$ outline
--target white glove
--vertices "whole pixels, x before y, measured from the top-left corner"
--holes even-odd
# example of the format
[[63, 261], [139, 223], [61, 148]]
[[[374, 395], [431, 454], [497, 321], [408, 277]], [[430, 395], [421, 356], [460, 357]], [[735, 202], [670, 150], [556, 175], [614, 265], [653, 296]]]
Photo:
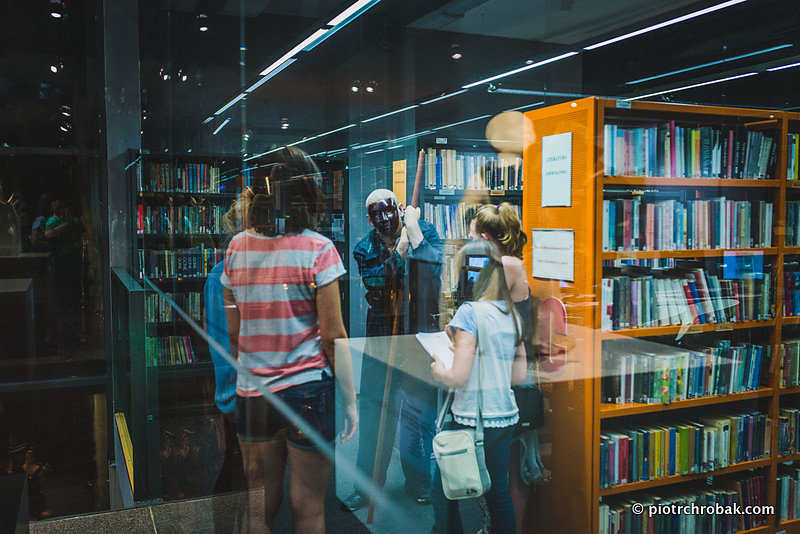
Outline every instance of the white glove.
[[397, 253], [403, 258], [405, 258], [409, 245], [409, 241], [408, 232], [405, 226], [401, 231], [401, 235], [397, 244], [396, 249]]
[[405, 208], [404, 215], [405, 230], [408, 232], [408, 238], [413, 249], [416, 249], [423, 240], [424, 237], [420, 228], [419, 223], [421, 211], [418, 207], [409, 206]]

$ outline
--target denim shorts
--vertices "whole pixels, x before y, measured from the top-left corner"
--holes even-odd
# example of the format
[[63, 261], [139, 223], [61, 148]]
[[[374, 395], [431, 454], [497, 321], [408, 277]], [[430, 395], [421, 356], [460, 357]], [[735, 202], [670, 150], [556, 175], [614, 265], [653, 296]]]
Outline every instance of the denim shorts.
[[[283, 415], [262, 396], [254, 397], [246, 397], [236, 396], [235, 419], [237, 435], [241, 441], [258, 442], [285, 439], [289, 445], [302, 450], [316, 450], [317, 448], [302, 431], [289, 422]], [[297, 414], [310, 426], [320, 434], [327, 443], [333, 443], [335, 434], [334, 421], [334, 383], [332, 378], [326, 376], [321, 380], [290, 387], [275, 393]]]

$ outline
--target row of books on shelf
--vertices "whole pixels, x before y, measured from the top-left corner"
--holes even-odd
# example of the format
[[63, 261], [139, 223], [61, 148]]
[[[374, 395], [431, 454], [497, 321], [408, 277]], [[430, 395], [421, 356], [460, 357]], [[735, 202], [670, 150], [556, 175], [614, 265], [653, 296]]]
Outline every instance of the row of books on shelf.
[[183, 206], [147, 206], [139, 204], [137, 208], [137, 233], [142, 234], [219, 234], [224, 233], [222, 218], [228, 209], [224, 206], [215, 205]]
[[780, 349], [781, 362], [779, 382], [782, 387], [791, 387], [800, 386], [800, 340], [784, 339], [781, 344]]
[[604, 173], [608, 176], [681, 177], [690, 178], [764, 179], [773, 178], [776, 147], [773, 133], [749, 130], [741, 124], [734, 127], [720, 126], [708, 126], [692, 127], [676, 125], [675, 120], [662, 123], [639, 127], [606, 124], [604, 128]]
[[788, 136], [787, 155], [788, 159], [787, 168], [787, 180], [798, 180], [800, 168], [798, 162], [798, 158], [800, 155], [800, 134], [794, 133], [790, 133]]
[[220, 175], [219, 165], [204, 163], [172, 162], [149, 161], [137, 166], [137, 185], [138, 191], [149, 192], [193, 192], [218, 193], [223, 191]]
[[601, 326], [603, 330], [614, 330], [651, 327], [751, 321], [772, 318], [773, 311], [770, 304], [772, 291], [772, 273], [764, 272], [761, 278], [723, 279], [716, 275], [708, 275], [702, 268], [645, 269], [634, 267], [624, 267], [618, 271], [607, 269], [602, 284]]
[[199, 246], [185, 249], [160, 250], [148, 249], [138, 249], [139, 277], [162, 278], [193, 277], [205, 277], [215, 265], [224, 259], [225, 249], [206, 248], [203, 244]]
[[147, 365], [151, 367], [196, 363], [197, 359], [192, 344], [191, 338], [187, 336], [148, 337], [145, 338], [145, 352]]
[[783, 308], [783, 316], [800, 316], [800, 270], [798, 270], [798, 264], [791, 262], [786, 262], [784, 266]]
[[[447, 239], [465, 239], [469, 238], [469, 213], [482, 206], [478, 204], [466, 204], [462, 203], [454, 204], [439, 204], [425, 203], [424, 208], [423, 218], [434, 226], [441, 237]], [[521, 206], [512, 204], [520, 219], [522, 219]]]
[[779, 468], [777, 479], [776, 502], [776, 510], [775, 515], [778, 520], [782, 522], [796, 519], [800, 519], [800, 468], [789, 465], [781, 464]]
[[778, 448], [779, 454], [783, 456], [795, 454], [800, 452], [800, 410], [793, 407], [784, 407], [779, 410], [778, 427]]
[[765, 201], [733, 201], [723, 196], [715, 199], [682, 201], [675, 200], [647, 201], [640, 197], [624, 199], [603, 200], [603, 250], [613, 251], [702, 249], [768, 247], [772, 246], [773, 204]]
[[647, 404], [670, 403], [676, 401], [756, 390], [760, 388], [763, 369], [770, 360], [770, 346], [747, 343], [733, 343], [729, 340], [720, 340], [706, 346], [702, 345], [673, 347], [635, 339], [627, 340], [609, 340], [603, 344], [601, 389], [603, 402], [614, 404], [642, 403]]
[[756, 412], [743, 412], [724, 414], [708, 415], [690, 420], [654, 425], [641, 425], [634, 427], [605, 429], [600, 436], [600, 489], [635, 482], [659, 479], [671, 476], [711, 472], [732, 465], [764, 458], [770, 456], [771, 424], [767, 414]]
[[800, 246], [800, 201], [786, 201], [785, 239], [786, 246]]
[[501, 190], [522, 190], [523, 183], [522, 160], [519, 156], [509, 157], [496, 155], [492, 153], [462, 152], [454, 149], [436, 148], [427, 148], [425, 164], [425, 184], [428, 189], [478, 189]]
[[[145, 310], [145, 321], [149, 323], [174, 322], [183, 320], [174, 307], [159, 294], [152, 292], [146, 295], [144, 304]], [[193, 320], [198, 321], [202, 319], [202, 293], [197, 291], [174, 293], [166, 291], [165, 295], [174, 301], [178, 307], [190, 316]]]
[[[766, 477], [762, 475], [749, 475], [729, 478], [707, 488], [697, 485], [672, 489], [665, 494], [657, 495], [649, 493], [607, 498], [599, 505], [599, 534], [731, 534], [767, 525], [771, 514], [762, 513], [767, 502]], [[635, 505], [642, 505], [642, 513]]]

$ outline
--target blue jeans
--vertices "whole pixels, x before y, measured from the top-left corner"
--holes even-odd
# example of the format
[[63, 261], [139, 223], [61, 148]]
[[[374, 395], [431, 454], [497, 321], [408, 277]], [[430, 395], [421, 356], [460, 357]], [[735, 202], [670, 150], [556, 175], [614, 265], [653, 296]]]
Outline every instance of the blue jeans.
[[[509, 459], [514, 425], [508, 427], [484, 429], [484, 447], [486, 464], [491, 480], [491, 489], [484, 495], [490, 515], [492, 533], [498, 534], [515, 533], [516, 519], [509, 489]], [[462, 534], [463, 528], [459, 512], [458, 501], [448, 500], [444, 494], [439, 469], [437, 464], [433, 481], [433, 503], [435, 522], [435, 533], [440, 534]], [[470, 428], [455, 423], [454, 428]]]

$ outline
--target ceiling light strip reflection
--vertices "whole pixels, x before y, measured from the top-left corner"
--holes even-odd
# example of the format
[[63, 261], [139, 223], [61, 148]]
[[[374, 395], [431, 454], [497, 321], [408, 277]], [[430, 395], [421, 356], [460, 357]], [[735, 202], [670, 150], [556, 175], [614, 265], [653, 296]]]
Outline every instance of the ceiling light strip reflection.
[[414, 105], [408, 106], [404, 108], [396, 110], [374, 117], [360, 121], [363, 123], [368, 123], [386, 117], [413, 109], [419, 107], [419, 105], [415, 104]]
[[465, 124], [471, 122], [491, 117], [491, 114], [484, 115], [465, 120], [450, 124], [442, 126], [436, 127], [431, 130], [436, 131]]
[[595, 44], [590, 46], [584, 47], [584, 50], [592, 50], [633, 37], [659, 29], [694, 18], [738, 4], [748, 1], [746, 0], [731, 0], [669, 20], [607, 40]]
[[263, 84], [275, 76], [297, 60], [293, 58], [287, 60], [276, 68], [272, 69], [275, 64], [272, 65], [266, 70], [270, 72], [257, 82], [244, 91], [247, 93], [251, 93]]
[[702, 64], [657, 75], [626, 82], [627, 85], [636, 84], [691, 71], [707, 67], [712, 66], [750, 57], [794, 46], [791, 44], [785, 44], [753, 52], [715, 61]]
[[335, 17], [329, 21], [327, 25], [332, 27], [343, 26], [360, 15], [362, 13], [381, 1], [379, 0], [358, 0]]
[[786, 65], [771, 68], [767, 69], [767, 71], [771, 72], [785, 69], [800, 66], [800, 62], [796, 62], [798, 63], [794, 63]]
[[226, 118], [223, 122], [222, 124], [221, 124], [213, 131], [212, 135], [216, 135], [229, 123], [231, 119], [230, 118]]
[[694, 88], [714, 84], [752, 76], [758, 74], [757, 72], [751, 72], [745, 74], [699, 83], [677, 88], [670, 89], [639, 96], [626, 99], [623, 100], [627, 101], [631, 101], [660, 95]]
[[209, 123], [210, 122], [214, 120], [214, 116], [211, 116], [204, 120], [202, 124], [204, 125]]
[[414, 134], [409, 135], [399, 138], [396, 139], [391, 142], [395, 143], [400, 142], [422, 136], [431, 133], [435, 130], [427, 130], [425, 131]]
[[219, 115], [232, 106], [237, 102], [244, 98], [246, 95], [246, 93], [241, 93], [236, 97], [224, 106], [218, 110], [213, 114], [218, 115]]
[[503, 73], [487, 78], [462, 86], [463, 89], [467, 89], [502, 78], [535, 68], [561, 60], [579, 54], [575, 51], [573, 51], [553, 57]]
[[309, 36], [304, 40], [282, 56], [271, 65], [259, 73], [260, 75], [264, 76], [270, 73], [272, 69], [276, 68], [281, 65], [286, 61], [294, 57], [298, 53], [304, 50], [308, 47], [312, 48], [324, 40], [324, 36], [330, 31], [327, 29], [319, 29]]
[[346, 126], [320, 134], [297, 141], [293, 143], [288, 144], [287, 146], [294, 146], [316, 139], [339, 132], [356, 126], [356, 124], [351, 124]]
[[448, 94], [431, 99], [420, 103], [421, 106], [427, 105], [432, 103], [462, 94], [468, 91], [468, 89], [464, 89]]
[[262, 156], [270, 154], [278, 151], [285, 147], [281, 146], [268, 151], [263, 152], [244, 159], [245, 162], [258, 158]]

